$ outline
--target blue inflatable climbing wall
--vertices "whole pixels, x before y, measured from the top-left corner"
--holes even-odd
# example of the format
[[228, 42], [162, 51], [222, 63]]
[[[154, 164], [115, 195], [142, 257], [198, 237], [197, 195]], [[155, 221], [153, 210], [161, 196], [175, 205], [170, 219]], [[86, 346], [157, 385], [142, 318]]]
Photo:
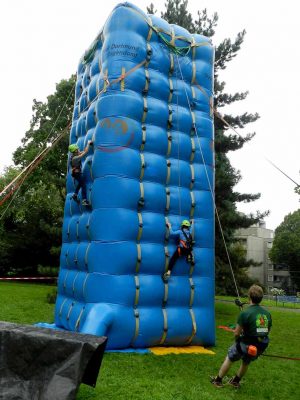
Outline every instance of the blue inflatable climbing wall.
[[[122, 3], [114, 9], [102, 30], [80, 61], [77, 74], [76, 95], [70, 143], [77, 143], [82, 151], [89, 139], [94, 142], [84, 160], [82, 171], [87, 184], [90, 207], [79, 205], [71, 198], [74, 191], [74, 183], [69, 170], [67, 178], [67, 195], [64, 214], [63, 239], [55, 316], [55, 325], [68, 330], [108, 336], [108, 349], [162, 345], [215, 344], [214, 313], [214, 210], [211, 191], [214, 187], [213, 119], [211, 109], [214, 51], [209, 39], [197, 34], [192, 35], [181, 27], [169, 24], [156, 16], [146, 14], [130, 3]], [[176, 263], [170, 280], [165, 284], [161, 278], [176, 247], [176, 243], [170, 236], [166, 224], [171, 223], [173, 229], [178, 229], [183, 219], [192, 220], [195, 266], [181, 259]]]

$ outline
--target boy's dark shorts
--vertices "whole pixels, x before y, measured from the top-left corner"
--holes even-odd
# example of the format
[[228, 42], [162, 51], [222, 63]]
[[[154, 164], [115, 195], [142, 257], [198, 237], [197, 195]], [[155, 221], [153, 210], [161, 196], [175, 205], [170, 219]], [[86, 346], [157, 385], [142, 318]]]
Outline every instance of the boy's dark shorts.
[[259, 356], [254, 357], [244, 353], [242, 351], [239, 344], [238, 343], [234, 343], [228, 350], [228, 356], [229, 360], [233, 362], [242, 359], [244, 363], [248, 364], [252, 361], [256, 360], [258, 357]]

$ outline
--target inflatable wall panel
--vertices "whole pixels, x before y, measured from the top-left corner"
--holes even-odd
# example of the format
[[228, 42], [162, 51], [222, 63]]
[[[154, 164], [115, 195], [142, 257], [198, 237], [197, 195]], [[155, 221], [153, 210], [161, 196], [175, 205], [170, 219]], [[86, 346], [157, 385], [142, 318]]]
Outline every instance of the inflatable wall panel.
[[[83, 149], [90, 139], [94, 142], [83, 162], [82, 171], [87, 185], [90, 208], [71, 200], [75, 185], [69, 170], [67, 178], [67, 195], [65, 204], [62, 245], [55, 318], [55, 326], [68, 330], [108, 336], [108, 349], [134, 347], [139, 348], [158, 345], [213, 345], [215, 340], [214, 313], [214, 210], [211, 190], [214, 186], [213, 121], [211, 109], [214, 51], [209, 39], [198, 34], [194, 35], [153, 15], [147, 15], [129, 2], [117, 6], [110, 15], [104, 27], [80, 61], [77, 74], [76, 95], [70, 141]], [[177, 261], [169, 281], [164, 283], [161, 276], [166, 271], [170, 257], [176, 249], [176, 243], [170, 236], [166, 224], [171, 222], [173, 229], [178, 229], [183, 219], [192, 220], [195, 266], [190, 265], [182, 258]]]

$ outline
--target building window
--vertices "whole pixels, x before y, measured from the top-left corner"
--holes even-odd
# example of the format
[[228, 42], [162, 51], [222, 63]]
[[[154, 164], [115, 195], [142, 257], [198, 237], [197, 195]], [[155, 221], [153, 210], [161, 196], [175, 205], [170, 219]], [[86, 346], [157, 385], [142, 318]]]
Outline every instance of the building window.
[[268, 264], [268, 270], [274, 270], [274, 268], [273, 264]]
[[273, 275], [268, 275], [268, 282], [273, 282]]

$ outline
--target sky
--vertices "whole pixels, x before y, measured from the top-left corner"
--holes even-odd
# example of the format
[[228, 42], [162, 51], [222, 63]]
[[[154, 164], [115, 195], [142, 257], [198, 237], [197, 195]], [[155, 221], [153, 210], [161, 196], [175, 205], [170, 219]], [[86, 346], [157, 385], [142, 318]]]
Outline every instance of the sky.
[[[270, 214], [265, 220], [268, 228], [274, 229], [282, 222], [285, 215], [299, 208], [299, 197], [294, 192], [295, 185], [268, 163], [266, 158], [276, 164], [296, 182], [300, 183], [299, 163], [300, 136], [298, 130], [300, 80], [298, 79], [300, 58], [300, 27], [298, 20], [300, 5], [296, 0], [277, 1], [203, 0], [189, 0], [189, 10], [197, 17], [197, 10], [207, 8], [209, 15], [216, 11], [219, 16], [218, 28], [213, 41], [215, 46], [225, 38], [234, 39], [237, 33], [246, 28], [247, 33], [243, 46], [238, 55], [221, 74], [220, 78], [226, 82], [226, 91], [232, 93], [249, 90], [250, 94], [247, 99], [224, 110], [228, 113], [258, 112], [262, 118], [239, 132], [242, 136], [255, 131], [257, 136], [242, 149], [229, 155], [233, 167], [239, 170], [242, 178], [235, 190], [245, 193], [261, 193], [261, 198], [255, 202], [237, 205], [239, 210], [246, 213], [270, 210]], [[0, 24], [1, 58], [0, 66], [1, 86], [0, 106], [2, 145], [0, 149], [0, 171], [12, 163], [12, 153], [19, 145], [31, 121], [33, 98], [44, 102], [48, 95], [54, 93], [56, 83], [75, 72], [79, 59], [100, 30], [112, 9], [121, 1], [112, 0], [108, 2], [92, 0], [85, 2], [77, 0], [12, 0], [0, 3]], [[151, 1], [131, 1], [145, 11]], [[155, 7], [159, 12], [164, 9], [164, 0], [153, 0]]]

